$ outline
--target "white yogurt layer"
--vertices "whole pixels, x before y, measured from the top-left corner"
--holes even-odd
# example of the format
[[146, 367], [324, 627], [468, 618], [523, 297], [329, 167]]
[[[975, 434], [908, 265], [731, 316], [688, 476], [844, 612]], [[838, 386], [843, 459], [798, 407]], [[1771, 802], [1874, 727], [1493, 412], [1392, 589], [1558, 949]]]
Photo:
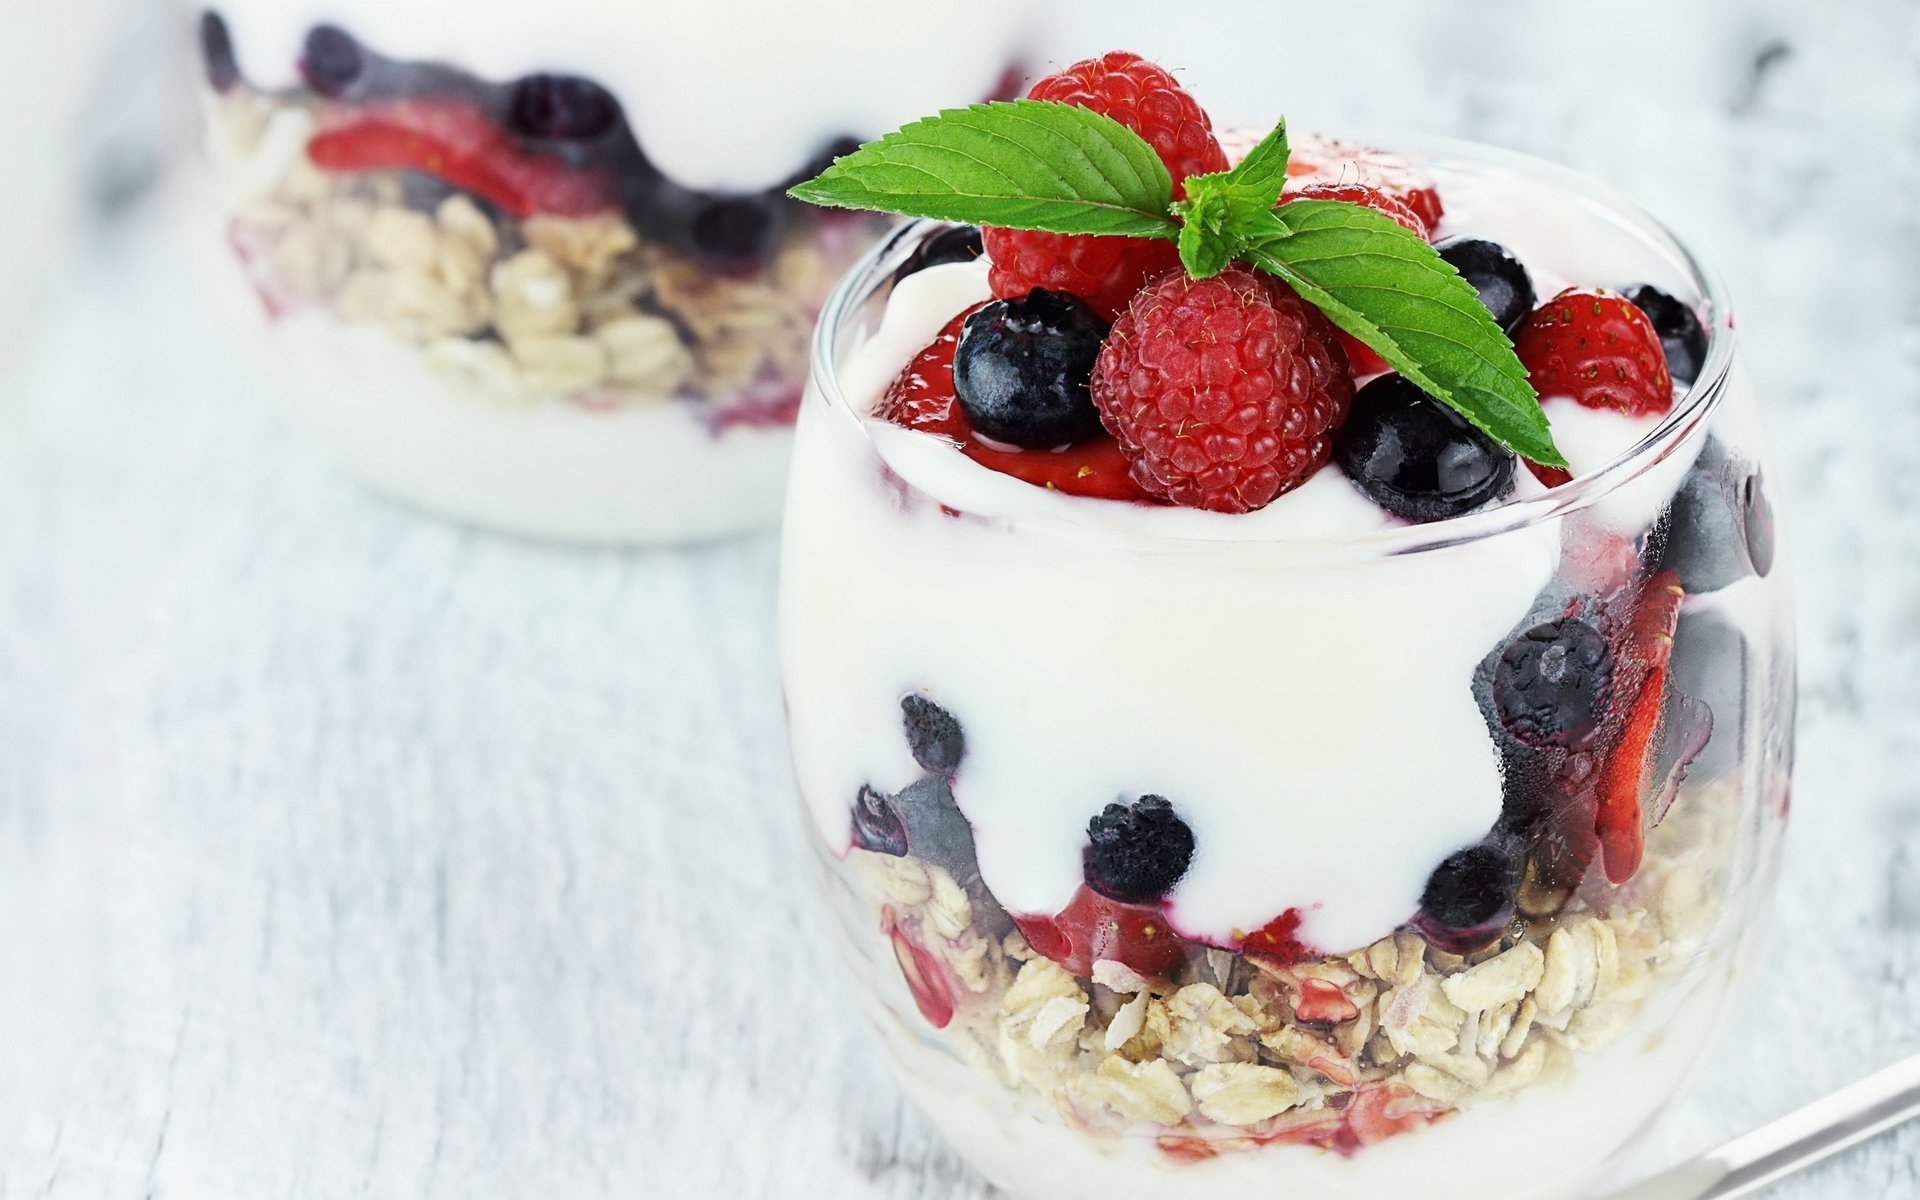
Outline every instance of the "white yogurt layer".
[[267, 88], [291, 86], [305, 33], [315, 24], [334, 23], [386, 58], [447, 64], [496, 82], [545, 71], [593, 79], [618, 97], [646, 155], [666, 174], [691, 189], [750, 191], [770, 187], [793, 175], [838, 136], [873, 137], [936, 110], [983, 100], [1021, 56], [1032, 9], [1018, 0], [974, 0], [962, 20], [942, 20], [933, 36], [926, 22], [889, 0], [832, 0], [802, 4], [786, 0], [628, 0], [620, 5], [594, 0], [225, 0], [217, 6], [229, 23], [240, 67], [249, 81]]

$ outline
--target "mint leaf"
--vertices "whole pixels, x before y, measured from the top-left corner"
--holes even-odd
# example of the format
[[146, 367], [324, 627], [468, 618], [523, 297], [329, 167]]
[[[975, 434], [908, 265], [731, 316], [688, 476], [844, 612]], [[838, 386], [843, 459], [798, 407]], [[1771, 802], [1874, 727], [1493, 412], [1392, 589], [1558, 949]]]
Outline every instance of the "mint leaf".
[[1194, 278], [1208, 278], [1224, 270], [1252, 238], [1271, 236], [1270, 228], [1262, 219], [1284, 188], [1289, 151], [1284, 118], [1246, 157], [1228, 171], [1188, 177], [1184, 185], [1186, 198], [1173, 206], [1173, 213], [1183, 221], [1178, 241], [1182, 264]]
[[1062, 103], [1018, 99], [950, 110], [911, 124], [840, 159], [814, 179], [792, 188], [789, 194], [816, 205], [881, 211], [948, 221], [1068, 234], [1116, 235], [1172, 239], [1179, 231], [1170, 214], [1172, 178], [1152, 147], [1136, 133], [1101, 113]]
[[1334, 201], [1296, 201], [1272, 210], [1264, 217], [1269, 232], [1246, 246], [1239, 255], [1285, 281], [1340, 328], [1369, 346], [1400, 374], [1452, 408], [1493, 439], [1534, 463], [1565, 468], [1566, 462], [1553, 443], [1544, 413], [1513, 348], [1472, 289], [1427, 243], [1386, 216], [1360, 206]]

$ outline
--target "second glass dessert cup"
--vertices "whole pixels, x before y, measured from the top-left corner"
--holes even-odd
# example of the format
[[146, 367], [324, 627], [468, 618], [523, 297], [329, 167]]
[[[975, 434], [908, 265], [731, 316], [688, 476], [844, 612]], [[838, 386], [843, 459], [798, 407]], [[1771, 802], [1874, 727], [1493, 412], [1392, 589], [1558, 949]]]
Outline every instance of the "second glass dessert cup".
[[[799, 784], [811, 814], [821, 878], [877, 1035], [904, 1088], [987, 1178], [1032, 1200], [1190, 1196], [1237, 1184], [1306, 1196], [1573, 1200], [1679, 1094], [1718, 1031], [1768, 887], [1788, 800], [1793, 682], [1790, 599], [1773, 543], [1763, 440], [1721, 287], [1662, 227], [1599, 184], [1520, 156], [1437, 141], [1412, 147], [1426, 165], [1455, 177], [1513, 174], [1575, 194], [1671, 263], [1710, 326], [1705, 368], [1665, 421], [1626, 455], [1570, 484], [1451, 521], [1336, 539], [1135, 521], [1135, 505], [1087, 500], [1003, 507], [1004, 491], [951, 485], [907, 432], [870, 422], [863, 407], [884, 382], [861, 374], [897, 271], [932, 229], [910, 226], [867, 257], [827, 303], [801, 415], [783, 561], [784, 676]], [[1497, 694], [1502, 661], [1580, 650], [1575, 627], [1616, 664], [1628, 727], [1607, 744], [1540, 749], [1513, 735]], [[1192, 866], [1167, 901], [1131, 904], [1096, 886], [1090, 826], [1111, 803], [1178, 825]], [[1636, 804], [1629, 822], [1596, 797], [1618, 796], [1623, 777]]]

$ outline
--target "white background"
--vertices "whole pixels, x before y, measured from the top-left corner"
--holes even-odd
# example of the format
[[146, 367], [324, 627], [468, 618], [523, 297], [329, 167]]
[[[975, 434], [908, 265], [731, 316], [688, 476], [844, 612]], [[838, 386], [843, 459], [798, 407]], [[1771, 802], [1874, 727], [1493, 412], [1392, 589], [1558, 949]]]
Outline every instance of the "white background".
[[[207, 261], [190, 172], [180, 172], [131, 216], [98, 230], [0, 382], [0, 1174], [0, 1198], [751, 1197], [952, 1200], [990, 1195], [903, 1104], [869, 1052], [807, 890], [783, 745], [771, 623], [774, 539], [668, 553], [580, 553], [466, 532], [368, 498], [282, 430], [227, 352], [233, 332], [195, 297]], [[1052, 61], [1124, 44], [1177, 65], [1223, 120], [1444, 131], [1555, 157], [1625, 185], [1726, 269], [1775, 436], [1783, 514], [1800, 573], [1803, 719], [1794, 818], [1763, 968], [1693, 1097], [1653, 1134], [1642, 1167], [1700, 1149], [1920, 1047], [1920, 247], [1912, 199], [1920, 189], [1920, 40], [1912, 0], [1672, 4], [1617, 0], [1592, 17], [1537, 3], [1152, 5], [1074, 0]], [[1920, 1130], [1910, 1129], [1779, 1190], [1781, 1197], [1920, 1196]], [[172, 130], [159, 92], [134, 106], [155, 137]]]

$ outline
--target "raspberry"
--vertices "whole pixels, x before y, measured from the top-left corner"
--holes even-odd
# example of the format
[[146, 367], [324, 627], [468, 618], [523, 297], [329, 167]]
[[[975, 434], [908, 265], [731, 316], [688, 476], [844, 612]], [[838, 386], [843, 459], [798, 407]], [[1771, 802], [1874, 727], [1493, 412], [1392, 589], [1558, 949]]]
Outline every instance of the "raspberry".
[[1445, 212], [1435, 183], [1428, 174], [1400, 155], [1374, 148], [1357, 146], [1305, 133], [1291, 140], [1288, 173], [1290, 185], [1304, 187], [1320, 183], [1361, 184], [1373, 187], [1405, 202], [1429, 229], [1437, 228]]
[[[1152, 146], [1172, 174], [1177, 197], [1187, 175], [1225, 171], [1226, 159], [1205, 112], [1166, 70], [1131, 53], [1117, 52], [1083, 61], [1037, 82], [1028, 94], [1031, 99], [1072, 104], [1105, 114], [1141, 135]], [[983, 237], [992, 264], [991, 283], [996, 297], [1017, 298], [1039, 287], [1076, 295], [1088, 301], [1103, 318], [1111, 320], [1147, 281], [1178, 266], [1177, 250], [1171, 242], [1117, 237], [1075, 236], [988, 228]]]
[[[1287, 191], [1280, 200], [1282, 205], [1297, 200], [1329, 200], [1355, 204], [1372, 209], [1392, 219], [1425, 240], [1431, 238], [1431, 230], [1427, 221], [1404, 200], [1375, 187], [1359, 183], [1311, 182], [1298, 189]], [[1352, 336], [1342, 332], [1338, 335], [1356, 377], [1363, 377], [1387, 372], [1389, 365], [1376, 352]]]
[[1567, 395], [1588, 408], [1611, 409], [1635, 416], [1666, 412], [1672, 405], [1672, 382], [1660, 337], [1648, 317], [1624, 297], [1604, 290], [1568, 288], [1534, 311], [1515, 338], [1515, 350], [1540, 395]]
[[1302, 483], [1330, 458], [1333, 433], [1344, 420], [1354, 390], [1347, 362], [1333, 328], [1320, 313], [1283, 286], [1237, 267], [1200, 282], [1182, 274], [1170, 274], [1139, 293], [1116, 323], [1095, 367], [1092, 397], [1129, 461], [1133, 481], [1149, 493], [1182, 505], [1229, 512], [1250, 512]]

